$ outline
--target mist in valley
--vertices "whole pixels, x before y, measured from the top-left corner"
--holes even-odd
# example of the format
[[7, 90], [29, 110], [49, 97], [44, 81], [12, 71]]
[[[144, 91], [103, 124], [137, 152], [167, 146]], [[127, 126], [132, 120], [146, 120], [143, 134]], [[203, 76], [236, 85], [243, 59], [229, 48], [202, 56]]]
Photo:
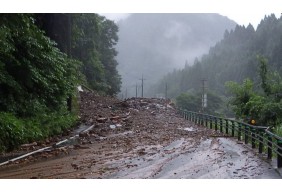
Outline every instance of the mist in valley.
[[200, 58], [203, 54], [207, 53], [210, 47], [215, 45], [218, 41], [222, 39], [225, 31], [235, 28], [236, 23], [226, 17], [216, 14], [210, 14], [204, 13], [200, 14], [192, 13], [162, 14], [158, 13], [154, 14], [149, 14], [131, 14], [126, 18], [118, 22], [119, 30], [119, 40], [117, 46], [118, 56], [117, 54], [118, 68], [119, 72], [122, 77], [122, 85], [120, 97], [135, 97], [137, 87], [137, 96], [141, 97], [142, 74], [144, 78], [144, 97], [152, 97], [156, 96], [148, 92], [149, 88], [154, 84], [162, 77], [175, 69], [180, 69], [187, 65], [192, 65], [196, 57]]

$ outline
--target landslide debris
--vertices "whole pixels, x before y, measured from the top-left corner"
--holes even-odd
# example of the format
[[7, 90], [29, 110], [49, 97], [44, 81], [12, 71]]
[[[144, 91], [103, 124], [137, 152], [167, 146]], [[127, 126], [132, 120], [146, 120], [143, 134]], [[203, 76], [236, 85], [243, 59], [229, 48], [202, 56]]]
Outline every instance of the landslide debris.
[[[10, 172], [1, 171], [4, 175], [0, 174], [0, 178], [29, 178], [34, 177], [39, 178], [81, 178], [86, 175], [91, 175], [91, 178], [103, 178], [110, 174], [121, 169], [136, 166], [129, 163], [122, 168], [108, 166], [108, 161], [118, 161], [125, 158], [139, 157], [143, 157], [157, 153], [163, 148], [172, 143], [181, 139], [185, 139], [190, 142], [194, 146], [198, 144], [202, 141], [212, 136], [220, 136], [221, 134], [210, 129], [199, 127], [184, 119], [180, 116], [171, 100], [154, 98], [131, 98], [122, 101], [112, 97], [101, 96], [92, 92], [80, 92], [80, 122], [88, 126], [92, 126], [91, 130], [80, 132], [78, 138], [65, 146], [55, 146], [51, 149], [38, 154], [33, 155], [19, 161], [14, 162], [6, 167], [13, 167], [19, 171], [15, 176]], [[45, 169], [33, 168], [36, 164], [32, 165], [31, 163], [40, 162]], [[24, 165], [29, 167], [30, 172], [24, 171]], [[170, 153], [166, 149], [164, 153]], [[56, 174], [62, 175], [60, 177]]]

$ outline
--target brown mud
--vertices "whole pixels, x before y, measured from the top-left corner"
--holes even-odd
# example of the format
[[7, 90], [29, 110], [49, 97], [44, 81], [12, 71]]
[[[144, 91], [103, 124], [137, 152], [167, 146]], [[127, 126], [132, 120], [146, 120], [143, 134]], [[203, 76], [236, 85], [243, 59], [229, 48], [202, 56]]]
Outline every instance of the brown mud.
[[[235, 140], [213, 130], [198, 126], [182, 118], [177, 112], [173, 104], [168, 100], [160, 99], [134, 98], [122, 101], [112, 98], [99, 96], [95, 94], [82, 92], [81, 97], [81, 112], [80, 116], [82, 124], [89, 126], [94, 125], [90, 131], [80, 132], [78, 137], [61, 146], [54, 146], [47, 150], [10, 163], [0, 167], [0, 178], [92, 178], [96, 179], [109, 178], [186, 178], [190, 179], [197, 178], [281, 178], [279, 174], [261, 157], [253, 151]], [[72, 135], [67, 135], [63, 138], [68, 138]], [[34, 148], [39, 146], [29, 146]]]

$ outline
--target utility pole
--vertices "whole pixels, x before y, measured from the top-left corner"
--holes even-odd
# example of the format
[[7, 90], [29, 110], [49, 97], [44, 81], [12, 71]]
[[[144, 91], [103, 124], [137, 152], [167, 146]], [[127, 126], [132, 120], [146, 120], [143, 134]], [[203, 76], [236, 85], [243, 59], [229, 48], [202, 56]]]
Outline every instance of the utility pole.
[[138, 95], [138, 86], [136, 82], [136, 99]]
[[167, 90], [168, 86], [167, 88], [167, 83], [166, 81], [165, 88], [165, 99], [167, 99]]
[[143, 73], [142, 75], [142, 79], [138, 79], [142, 81], [141, 88], [142, 88], [141, 93], [142, 93], [141, 97], [143, 98], [143, 92], [144, 84], [144, 80], [147, 80], [143, 78]]
[[200, 80], [202, 81], [202, 112], [204, 112], [204, 108], [208, 107], [207, 106], [207, 97], [206, 88], [207, 88], [206, 84], [207, 80], [205, 79]]
[[125, 94], [125, 99], [127, 99], [127, 89], [126, 87]]

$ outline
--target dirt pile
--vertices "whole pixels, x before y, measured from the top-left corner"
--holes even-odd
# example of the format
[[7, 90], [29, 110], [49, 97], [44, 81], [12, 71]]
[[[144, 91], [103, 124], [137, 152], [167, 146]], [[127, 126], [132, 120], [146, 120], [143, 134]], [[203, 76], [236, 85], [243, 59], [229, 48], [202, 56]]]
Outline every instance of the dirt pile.
[[187, 125], [187, 121], [178, 115], [174, 105], [170, 100], [151, 98], [132, 98], [122, 101], [112, 98], [101, 97], [91, 93], [81, 93], [81, 122], [90, 125], [94, 124], [95, 128], [91, 132], [100, 136], [105, 137], [110, 134], [115, 134], [122, 133], [126, 131], [132, 131], [139, 144], [144, 143], [149, 143], [153, 144], [158, 143], [165, 143], [173, 140], [177, 137], [185, 135], [192, 137], [206, 137], [209, 135], [219, 134], [211, 130], [205, 129], [201, 130], [187, 131], [184, 129], [193, 125]]
[[[221, 135], [213, 130], [199, 127], [185, 120], [178, 114], [173, 104], [170, 100], [150, 98], [133, 98], [122, 101], [111, 97], [105, 97], [89, 92], [81, 92], [80, 113], [80, 123], [90, 126], [92, 125], [91, 129], [79, 133], [77, 138], [71, 141], [65, 146], [54, 146], [53, 148], [38, 154], [33, 155], [9, 165], [2, 167], [0, 173], [0, 178], [115, 178], [115, 174], [119, 172], [135, 168], [140, 165], [133, 162], [133, 159], [141, 160], [150, 162], [152, 157], [159, 155], [157, 159], [166, 158], [165, 162], [169, 161], [171, 155], [176, 152], [176, 148], [180, 148], [176, 155], [192, 150], [202, 141], [214, 136]], [[153, 174], [157, 174], [161, 169], [160, 166]], [[167, 147], [171, 145], [176, 145], [173, 147]], [[151, 174], [148, 178], [153, 177]]]

